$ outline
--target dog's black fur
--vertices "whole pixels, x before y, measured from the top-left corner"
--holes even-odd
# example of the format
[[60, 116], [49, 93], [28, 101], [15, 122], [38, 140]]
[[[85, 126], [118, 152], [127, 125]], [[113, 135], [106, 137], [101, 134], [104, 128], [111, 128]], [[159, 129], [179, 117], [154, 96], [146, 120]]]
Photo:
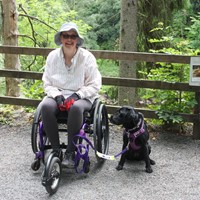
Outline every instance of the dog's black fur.
[[[147, 126], [144, 121], [143, 115], [135, 110], [133, 107], [127, 106], [123, 106], [114, 114], [110, 117], [110, 122], [116, 125], [122, 125], [125, 129], [127, 131], [132, 129], [137, 128], [138, 123], [141, 122], [138, 120], [143, 120], [144, 124], [144, 133], [139, 135], [135, 140], [135, 144], [141, 148], [138, 150], [134, 150], [131, 146], [129, 142], [130, 142], [130, 137], [129, 139], [128, 134], [124, 133], [123, 138], [123, 143], [122, 150], [126, 148], [128, 145], [128, 151], [122, 154], [119, 162], [117, 167], [115, 168], [118, 170], [122, 170], [126, 159], [131, 160], [144, 160], [146, 165], [146, 172], [150, 173], [153, 172], [151, 165], [154, 165], [155, 163], [149, 156], [151, 149], [150, 145], [148, 143], [149, 138], [149, 134], [147, 128]], [[131, 135], [131, 130], [130, 133]]]

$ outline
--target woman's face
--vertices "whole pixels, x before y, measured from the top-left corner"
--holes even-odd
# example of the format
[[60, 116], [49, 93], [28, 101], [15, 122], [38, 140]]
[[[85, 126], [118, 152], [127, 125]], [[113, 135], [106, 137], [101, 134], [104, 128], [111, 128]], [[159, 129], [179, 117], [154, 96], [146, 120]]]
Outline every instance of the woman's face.
[[61, 42], [63, 46], [64, 47], [68, 48], [72, 48], [72, 49], [76, 48], [78, 40], [78, 36], [76, 32], [72, 30], [68, 31], [66, 31], [61, 33], [61, 37], [59, 38], [61, 38]]

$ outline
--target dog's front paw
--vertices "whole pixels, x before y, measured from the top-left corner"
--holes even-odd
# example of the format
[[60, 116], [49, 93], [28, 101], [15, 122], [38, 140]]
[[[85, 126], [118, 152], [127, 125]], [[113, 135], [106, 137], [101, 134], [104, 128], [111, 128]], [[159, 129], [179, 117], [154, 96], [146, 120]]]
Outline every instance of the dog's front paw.
[[116, 168], [118, 171], [123, 169], [123, 166], [122, 165], [118, 165]]
[[146, 172], [148, 173], [152, 173], [153, 171], [151, 167], [147, 167], [149, 168], [146, 168]]
[[156, 163], [154, 160], [150, 159], [150, 163], [151, 165], [155, 165]]

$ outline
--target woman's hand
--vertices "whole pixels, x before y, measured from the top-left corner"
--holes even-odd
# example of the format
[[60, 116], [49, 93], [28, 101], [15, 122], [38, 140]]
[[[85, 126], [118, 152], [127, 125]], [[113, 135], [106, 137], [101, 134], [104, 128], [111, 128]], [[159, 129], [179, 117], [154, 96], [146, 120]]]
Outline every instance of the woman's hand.
[[56, 96], [55, 98], [56, 104], [57, 102], [58, 107], [64, 104], [65, 99], [63, 95], [58, 95], [60, 96]]

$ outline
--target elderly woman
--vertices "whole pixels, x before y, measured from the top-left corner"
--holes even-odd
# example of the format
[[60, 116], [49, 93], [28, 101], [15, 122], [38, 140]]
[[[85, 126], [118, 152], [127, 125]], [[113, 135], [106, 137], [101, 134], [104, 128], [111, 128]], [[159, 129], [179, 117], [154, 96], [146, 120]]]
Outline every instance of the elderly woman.
[[60, 145], [57, 120], [57, 114], [65, 112], [62, 105], [73, 103], [67, 112], [68, 142], [67, 148], [62, 164], [65, 167], [71, 168], [74, 167], [74, 157], [75, 147], [72, 142], [74, 135], [78, 133], [83, 123], [83, 112], [90, 110], [94, 101], [98, 97], [98, 93], [101, 87], [101, 76], [98, 70], [95, 57], [87, 50], [81, 47], [84, 41], [78, 30], [77, 24], [70, 22], [62, 25], [59, 32], [55, 33], [55, 43], [61, 47], [56, 49], [49, 53], [46, 61], [44, 74], [42, 79], [44, 83], [44, 89], [47, 96], [43, 99], [42, 104], [41, 113], [45, 131], [50, 141], [53, 151], [60, 153]]

